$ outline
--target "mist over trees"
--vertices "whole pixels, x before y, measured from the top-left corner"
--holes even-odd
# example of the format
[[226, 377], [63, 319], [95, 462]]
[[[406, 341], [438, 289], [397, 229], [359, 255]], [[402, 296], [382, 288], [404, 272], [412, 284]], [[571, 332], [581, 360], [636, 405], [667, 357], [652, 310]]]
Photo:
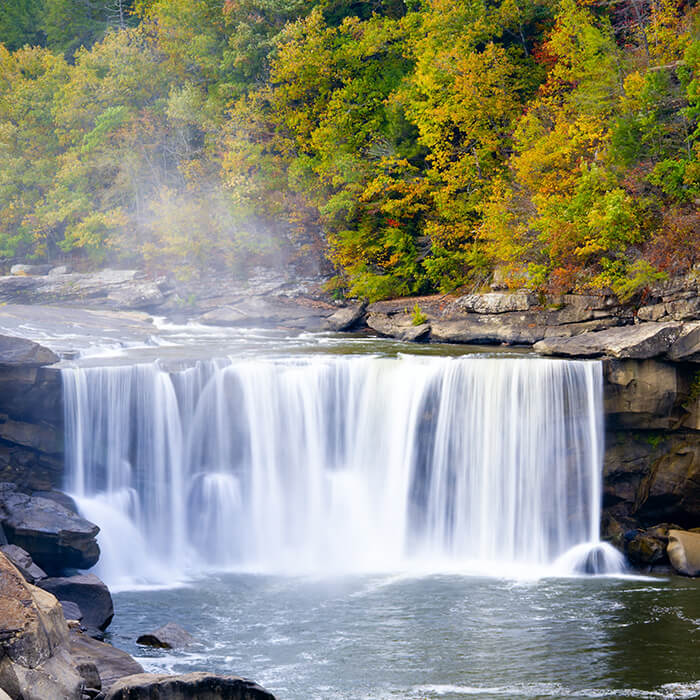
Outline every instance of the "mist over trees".
[[700, 260], [700, 12], [695, 1], [661, 0], [357, 0], [2, 0], [0, 22], [0, 258], [31, 260], [115, 261], [192, 276], [215, 270], [241, 274], [252, 264], [324, 265], [334, 271], [333, 290], [371, 299], [482, 286], [497, 267], [507, 284], [554, 292], [610, 288], [625, 299], [662, 275], [689, 272]]

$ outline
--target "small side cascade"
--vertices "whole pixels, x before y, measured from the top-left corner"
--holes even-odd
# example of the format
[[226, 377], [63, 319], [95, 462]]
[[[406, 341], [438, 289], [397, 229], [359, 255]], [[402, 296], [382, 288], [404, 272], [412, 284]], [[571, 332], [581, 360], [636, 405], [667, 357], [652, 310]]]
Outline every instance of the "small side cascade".
[[439, 358], [404, 355], [392, 358], [317, 355], [284, 359], [206, 361], [176, 373], [158, 365], [64, 368], [68, 487], [87, 516], [102, 527], [102, 576], [119, 586], [126, 571], [138, 583], [165, 581], [210, 569], [239, 569], [284, 573], [342, 573], [449, 567], [498, 572], [532, 567], [566, 573], [608, 573], [620, 570], [620, 562], [598, 538], [603, 443], [601, 366], [598, 362], [482, 357]]

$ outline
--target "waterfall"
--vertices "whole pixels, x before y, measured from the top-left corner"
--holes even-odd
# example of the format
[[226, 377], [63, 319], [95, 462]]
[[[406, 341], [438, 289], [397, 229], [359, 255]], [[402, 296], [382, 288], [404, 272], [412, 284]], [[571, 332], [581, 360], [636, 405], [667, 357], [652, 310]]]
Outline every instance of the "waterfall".
[[98, 568], [111, 585], [168, 580], [206, 569], [236, 569], [292, 573], [361, 572], [450, 565], [497, 573], [523, 566], [548, 566], [576, 548], [582, 553], [566, 566], [575, 569], [598, 545], [603, 441], [601, 363], [526, 358], [398, 356], [394, 358], [317, 355], [299, 358], [208, 361], [177, 372], [158, 365], [64, 368], [67, 483], [85, 515], [101, 526], [103, 556]]

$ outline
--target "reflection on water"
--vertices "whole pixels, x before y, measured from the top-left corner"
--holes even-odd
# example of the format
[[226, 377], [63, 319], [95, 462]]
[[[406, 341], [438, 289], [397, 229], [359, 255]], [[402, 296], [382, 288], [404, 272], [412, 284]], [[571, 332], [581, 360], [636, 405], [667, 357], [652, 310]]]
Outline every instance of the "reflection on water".
[[[441, 698], [698, 698], [700, 694], [700, 582], [676, 578], [642, 580], [597, 578], [557, 579], [522, 582], [454, 576], [408, 577], [347, 577], [333, 580], [232, 575], [206, 579], [180, 589], [119, 593], [115, 599], [117, 614], [111, 629], [112, 641], [139, 657], [148, 670], [188, 671], [204, 669], [250, 676], [276, 693], [280, 700], [359, 700]], [[139, 634], [172, 619], [190, 630], [202, 643], [186, 652], [147, 650], [133, 643]]]

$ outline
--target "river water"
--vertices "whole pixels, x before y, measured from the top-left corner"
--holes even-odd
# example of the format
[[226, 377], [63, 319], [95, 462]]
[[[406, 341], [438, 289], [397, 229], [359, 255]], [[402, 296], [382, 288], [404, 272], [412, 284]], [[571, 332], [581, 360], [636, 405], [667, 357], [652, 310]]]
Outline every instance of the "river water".
[[[305, 578], [231, 574], [210, 577], [176, 589], [119, 593], [115, 596], [116, 616], [109, 632], [113, 642], [136, 656], [149, 671], [212, 670], [252, 677], [283, 700], [346, 700], [494, 698], [700, 698], [700, 582], [676, 577], [639, 580], [624, 578], [549, 578], [526, 581], [447, 574], [437, 575], [345, 576], [341, 578]], [[148, 651], [134, 643], [137, 636], [167, 620], [177, 621], [202, 642], [186, 652]]]

